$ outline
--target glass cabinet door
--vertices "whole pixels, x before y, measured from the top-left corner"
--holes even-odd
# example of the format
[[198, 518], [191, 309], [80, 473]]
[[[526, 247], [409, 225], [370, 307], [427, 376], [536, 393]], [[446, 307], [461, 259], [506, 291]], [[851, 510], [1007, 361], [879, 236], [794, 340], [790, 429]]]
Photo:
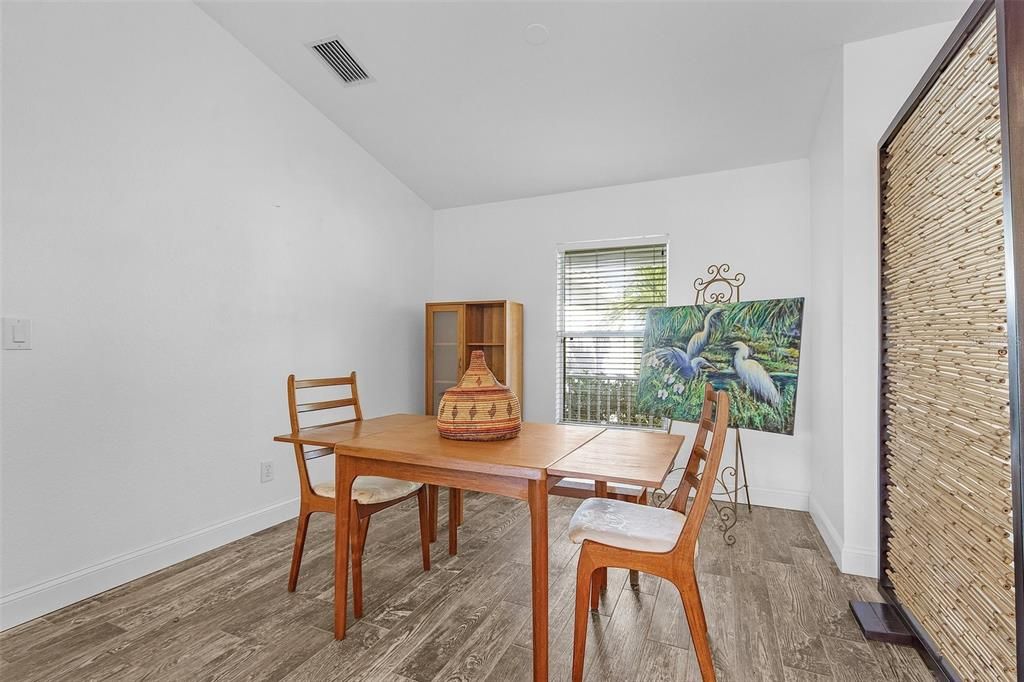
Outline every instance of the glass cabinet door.
[[428, 311], [427, 321], [428, 347], [427, 367], [428, 395], [428, 414], [436, 414], [441, 397], [446, 390], [456, 385], [463, 372], [463, 306], [432, 306]]

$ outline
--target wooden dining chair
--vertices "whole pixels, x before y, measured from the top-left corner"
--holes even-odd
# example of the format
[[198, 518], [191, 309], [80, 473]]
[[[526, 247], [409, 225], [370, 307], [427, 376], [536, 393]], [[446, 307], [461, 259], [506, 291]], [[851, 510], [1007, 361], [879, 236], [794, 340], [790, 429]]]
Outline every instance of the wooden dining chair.
[[[421, 550], [424, 571], [430, 569], [430, 534], [427, 488], [423, 484], [376, 476], [359, 476], [353, 483], [351, 497], [351, 533], [350, 537], [353, 587], [353, 609], [355, 617], [360, 618], [363, 612], [362, 589], [362, 556], [371, 515], [416, 496], [418, 501]], [[292, 432], [297, 434], [301, 428], [341, 424], [361, 421], [363, 417], [359, 401], [355, 371], [348, 376], [333, 378], [297, 380], [293, 374], [287, 380], [289, 412]], [[331, 446], [308, 451], [297, 442], [294, 446], [300, 485], [300, 509], [287, 590], [294, 591], [296, 587], [310, 515], [316, 512], [335, 513], [335, 482], [311, 483], [307, 466], [307, 461], [335, 453]], [[315, 411], [350, 408], [354, 410], [354, 418], [301, 427], [298, 414]], [[302, 403], [297, 402], [297, 391], [305, 389], [350, 386], [350, 397]]]
[[[725, 391], [714, 392], [708, 383], [697, 433], [678, 489], [669, 507], [665, 509], [605, 498], [590, 498], [581, 504], [570, 521], [569, 537], [577, 544], [582, 544], [577, 572], [572, 680], [578, 682], [582, 680], [588, 621], [588, 606], [594, 606], [592, 595], [596, 596], [601, 569], [615, 567], [637, 570], [656, 575], [672, 582], [680, 592], [703, 682], [714, 682], [715, 675], [706, 622], [695, 573], [698, 536], [714, 486], [728, 430], [729, 398]], [[697, 489], [688, 513], [686, 506], [692, 489]], [[711, 436], [710, 448], [706, 445], [709, 432]]]

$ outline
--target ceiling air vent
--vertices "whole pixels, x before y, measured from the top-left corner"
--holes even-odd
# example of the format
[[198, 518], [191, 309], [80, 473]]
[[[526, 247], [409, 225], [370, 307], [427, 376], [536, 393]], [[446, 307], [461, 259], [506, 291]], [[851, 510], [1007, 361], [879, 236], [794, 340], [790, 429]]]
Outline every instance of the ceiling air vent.
[[355, 85], [360, 83], [369, 82], [373, 80], [342, 43], [337, 36], [310, 43], [309, 46], [342, 81], [347, 86]]

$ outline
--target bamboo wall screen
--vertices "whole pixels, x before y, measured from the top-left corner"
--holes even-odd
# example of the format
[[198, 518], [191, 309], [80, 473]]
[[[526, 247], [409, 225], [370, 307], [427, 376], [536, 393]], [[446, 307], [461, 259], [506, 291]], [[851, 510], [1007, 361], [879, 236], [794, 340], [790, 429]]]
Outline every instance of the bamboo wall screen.
[[1010, 380], [1000, 98], [996, 13], [990, 9], [880, 151], [881, 170], [882, 488], [882, 584], [888, 587], [963, 680], [1015, 680], [1017, 661], [1011, 443]]

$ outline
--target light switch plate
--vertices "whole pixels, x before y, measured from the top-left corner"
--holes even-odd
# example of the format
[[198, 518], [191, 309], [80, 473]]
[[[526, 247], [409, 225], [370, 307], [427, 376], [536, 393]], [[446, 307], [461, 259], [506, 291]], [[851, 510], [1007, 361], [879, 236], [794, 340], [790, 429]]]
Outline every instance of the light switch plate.
[[26, 350], [31, 349], [31, 320], [23, 318], [3, 318], [3, 349], [8, 350]]

